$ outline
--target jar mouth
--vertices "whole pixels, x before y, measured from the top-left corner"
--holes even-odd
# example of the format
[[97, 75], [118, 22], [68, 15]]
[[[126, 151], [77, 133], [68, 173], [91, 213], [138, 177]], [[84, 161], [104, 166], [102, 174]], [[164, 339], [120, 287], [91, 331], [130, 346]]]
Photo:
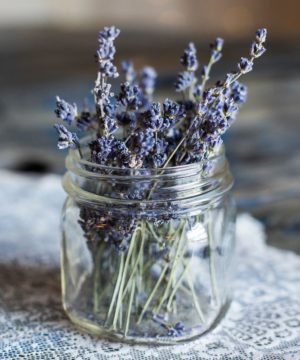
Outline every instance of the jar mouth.
[[[175, 204], [189, 212], [191, 208], [195, 208], [201, 203], [207, 203], [220, 197], [232, 187], [233, 181], [226, 158], [224, 148], [205, 162], [171, 167], [151, 169], [145, 168], [120, 168], [96, 164], [85, 159], [81, 159], [77, 150], [70, 150], [66, 160], [67, 173], [64, 178], [63, 185], [66, 192], [79, 201], [100, 206], [104, 204], [111, 206], [125, 207], [151, 206], [160, 207], [164, 212], [167, 204]], [[205, 163], [212, 165], [210, 170], [202, 170]], [[82, 141], [90, 141], [89, 136]]]

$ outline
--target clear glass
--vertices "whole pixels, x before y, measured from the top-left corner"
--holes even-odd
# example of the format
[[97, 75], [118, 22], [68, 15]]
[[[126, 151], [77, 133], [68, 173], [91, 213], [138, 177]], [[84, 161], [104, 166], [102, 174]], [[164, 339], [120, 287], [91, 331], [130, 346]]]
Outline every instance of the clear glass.
[[232, 179], [224, 153], [211, 158], [206, 171], [198, 164], [162, 169], [119, 169], [96, 165], [80, 159], [75, 151], [70, 151], [66, 162], [68, 170], [63, 180], [64, 188], [69, 194], [63, 210], [62, 265], [63, 306], [71, 320], [85, 330], [112, 340], [140, 343], [171, 344], [195, 338], [203, 334], [217, 324], [225, 313], [230, 302], [231, 266], [234, 248], [235, 210], [230, 191]]

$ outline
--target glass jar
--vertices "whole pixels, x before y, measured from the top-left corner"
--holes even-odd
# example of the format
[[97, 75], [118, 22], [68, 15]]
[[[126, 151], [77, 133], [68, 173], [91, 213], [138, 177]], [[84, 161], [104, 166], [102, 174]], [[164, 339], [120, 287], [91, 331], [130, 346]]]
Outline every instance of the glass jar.
[[227, 310], [230, 299], [230, 284], [231, 264], [233, 256], [235, 211], [231, 195], [232, 179], [224, 152], [210, 158], [204, 169], [200, 164], [187, 165], [162, 169], [125, 169], [102, 166], [80, 159], [76, 151], [70, 150], [66, 163], [68, 171], [64, 177], [63, 184], [68, 196], [63, 211], [62, 232], [62, 288], [64, 309], [73, 322], [89, 332], [108, 339], [138, 343], [172, 344], [200, 336], [218, 323]]

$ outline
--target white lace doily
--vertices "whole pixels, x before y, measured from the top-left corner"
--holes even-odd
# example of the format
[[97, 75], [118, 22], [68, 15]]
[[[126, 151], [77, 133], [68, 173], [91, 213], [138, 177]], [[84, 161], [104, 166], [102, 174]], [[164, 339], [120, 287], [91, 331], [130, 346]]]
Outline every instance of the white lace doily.
[[282, 360], [300, 360], [300, 258], [294, 254], [266, 246], [263, 226], [247, 214], [240, 215], [237, 222], [237, 263], [234, 284], [234, 299], [227, 315], [220, 325], [210, 333], [196, 341], [182, 345], [158, 347], [131, 346], [103, 341], [78, 330], [67, 319], [62, 309], [60, 295], [59, 264], [59, 225], [60, 209], [65, 197], [58, 176], [49, 176], [38, 178], [30, 178], [6, 172], [0, 172], [0, 359], [81, 359], [148, 360], [152, 359], [183, 360]]

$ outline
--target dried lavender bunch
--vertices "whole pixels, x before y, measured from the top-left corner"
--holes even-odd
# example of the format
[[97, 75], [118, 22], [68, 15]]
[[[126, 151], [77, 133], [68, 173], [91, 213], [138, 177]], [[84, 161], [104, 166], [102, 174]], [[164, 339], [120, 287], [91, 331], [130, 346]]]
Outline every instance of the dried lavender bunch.
[[[118, 28], [111, 26], [100, 30], [98, 40], [99, 46], [96, 53], [98, 68], [97, 76], [93, 90], [95, 106], [94, 111], [86, 104], [82, 111], [78, 112], [77, 106], [57, 97], [55, 113], [67, 126], [76, 126], [79, 131], [91, 133], [91, 140], [83, 149], [76, 134], [68, 130], [64, 125], [56, 124], [55, 128], [58, 133], [58, 149], [77, 148], [80, 156], [92, 163], [118, 169], [128, 169], [129, 173], [149, 175], [151, 169], [161, 169], [162, 174], [167, 167], [196, 163], [203, 164], [203, 170], [207, 170], [210, 156], [219, 152], [223, 136], [234, 122], [241, 106], [245, 103], [247, 96], [247, 87], [239, 82], [239, 78], [253, 69], [254, 61], [266, 52], [264, 45], [267, 33], [266, 29], [258, 29], [249, 51], [249, 56], [240, 58], [235, 71], [228, 73], [223, 80], [207, 87], [213, 65], [221, 59], [224, 42], [223, 38], [217, 38], [210, 46], [210, 56], [207, 64], [200, 66], [194, 42], [189, 43], [180, 59], [183, 70], [178, 74], [175, 84], [175, 90], [181, 98], [176, 100], [166, 99], [161, 103], [153, 100], [157, 72], [148, 66], [140, 71], [136, 71], [132, 62], [127, 60], [121, 63], [121, 71], [124, 79], [117, 94], [113, 94], [111, 81], [119, 76], [114, 60], [116, 49], [114, 44], [120, 33]], [[152, 273], [157, 273], [157, 283], [139, 311], [137, 324], [147, 315], [156, 295], [155, 290], [159, 282], [164, 280], [166, 285], [151, 312], [152, 320], [167, 331], [167, 336], [180, 336], [185, 330], [184, 324], [180, 321], [170, 324], [161, 313], [162, 309], [170, 310], [176, 297], [173, 287], [176, 282], [176, 269], [170, 269], [172, 257], [182, 257], [176, 266], [183, 266], [183, 255], [175, 253], [187, 222], [177, 218], [176, 207], [171, 203], [167, 203], [161, 212], [156, 211], [154, 202], [153, 208], [143, 212], [143, 200], [157, 200], [157, 183], [146, 181], [142, 184], [129, 181], [123, 184], [115, 183], [100, 185], [98, 189], [99, 195], [129, 200], [139, 200], [140, 204], [129, 214], [119, 214], [112, 208], [93, 208], [80, 204], [80, 224], [89, 243], [112, 246], [120, 256], [128, 256], [132, 253], [141, 253], [132, 240], [139, 236], [142, 245], [145, 239], [153, 237], [157, 240], [153, 254], [154, 266]], [[115, 330], [120, 319], [119, 313], [123, 298], [135, 291], [134, 279], [136, 268], [131, 269], [119, 268], [117, 277], [119, 283], [123, 279], [125, 270], [131, 272], [129, 284], [119, 291], [118, 296], [113, 298], [107, 316], [107, 321]], [[175, 221], [179, 230], [171, 232], [174, 237], [173, 247], [164, 241]], [[203, 317], [199, 304], [195, 304], [199, 317]], [[94, 167], [93, 171], [106, 172], [110, 170]], [[125, 335], [128, 330], [128, 321], [124, 328]], [[153, 271], [158, 264], [159, 272]]]
[[[95, 103], [95, 111], [90, 111], [87, 107], [79, 114], [76, 104], [70, 104], [57, 96], [55, 114], [69, 125], [75, 125], [82, 131], [94, 130], [97, 139], [89, 144], [90, 156], [86, 159], [104, 165], [131, 168], [162, 168], [170, 166], [200, 162], [218, 149], [222, 143], [222, 137], [234, 121], [241, 106], [246, 100], [247, 88], [237, 81], [241, 76], [251, 71], [255, 60], [265, 52], [266, 29], [258, 29], [255, 39], [250, 48], [249, 57], [242, 57], [238, 63], [236, 71], [227, 74], [224, 80], [217, 82], [215, 86], [206, 87], [212, 66], [221, 59], [224, 40], [218, 37], [210, 46], [211, 51], [208, 63], [200, 67], [194, 43], [189, 43], [180, 60], [185, 71], [179, 73], [175, 86], [176, 91], [184, 94], [184, 100], [175, 101], [167, 99], [162, 103], [152, 102], [157, 73], [152, 67], [146, 67], [139, 72], [135, 70], [132, 61], [123, 61], [121, 67], [126, 81], [121, 83], [119, 93], [114, 95], [111, 90], [112, 86], [109, 80], [119, 77], [117, 69], [113, 62], [116, 50], [114, 43], [121, 31], [113, 26], [104, 28], [99, 34], [99, 46], [96, 54], [99, 70], [93, 91]], [[71, 141], [59, 147], [64, 148], [78, 144]], [[123, 156], [117, 156], [120, 149]], [[197, 78], [197, 71], [201, 72]]]

